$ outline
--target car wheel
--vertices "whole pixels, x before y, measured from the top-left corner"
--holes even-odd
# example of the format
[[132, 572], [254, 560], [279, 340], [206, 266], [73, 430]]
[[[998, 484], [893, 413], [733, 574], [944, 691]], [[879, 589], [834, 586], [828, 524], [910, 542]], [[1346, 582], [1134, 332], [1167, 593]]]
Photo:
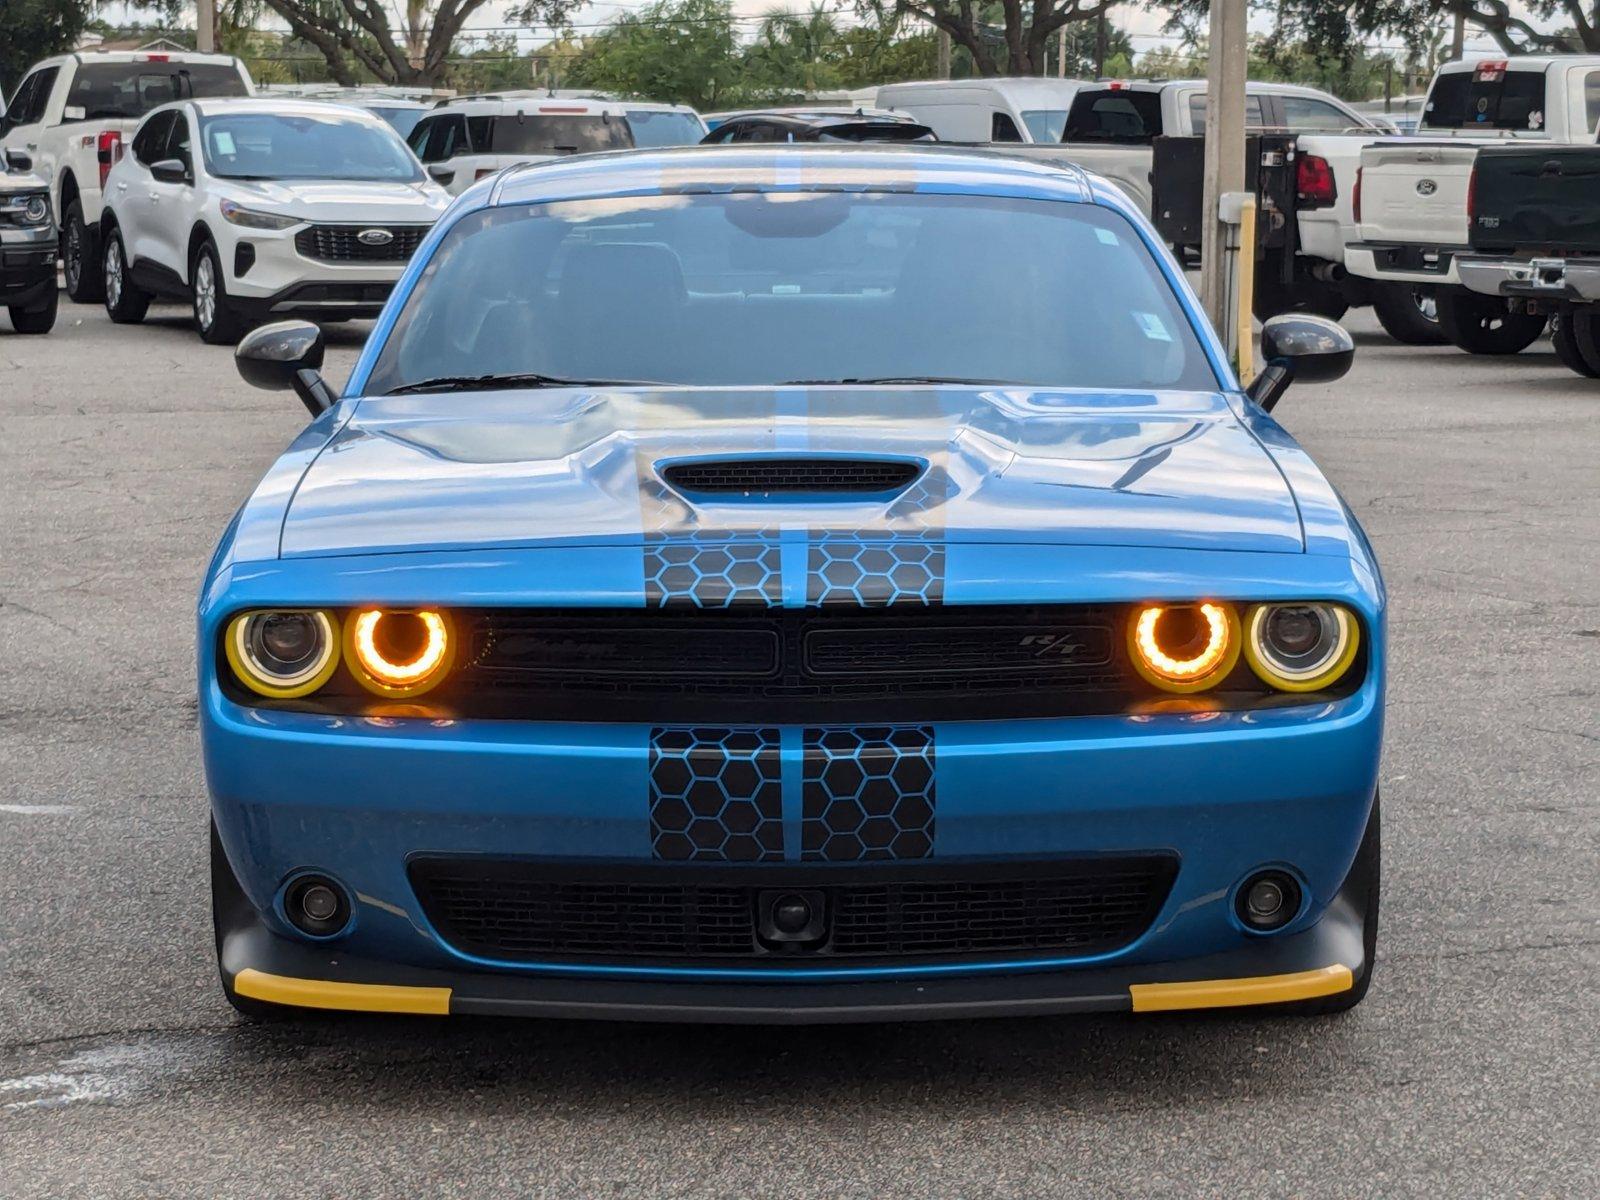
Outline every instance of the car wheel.
[[309, 1010], [274, 1004], [238, 994], [222, 969], [221, 960], [226, 915], [237, 905], [248, 905], [222, 846], [213, 820], [210, 826], [210, 865], [214, 938], [219, 976], [225, 998], [238, 1013], [252, 1021], [279, 1021], [303, 1019]]
[[1304, 312], [1337, 320], [1347, 312], [1350, 305], [1339, 288], [1308, 278], [1302, 277], [1287, 285], [1267, 271], [1258, 271], [1253, 287], [1252, 309], [1255, 316], [1264, 321], [1278, 315], [1291, 312]]
[[76, 303], [91, 304], [104, 300], [103, 278], [98, 233], [85, 223], [80, 202], [74, 200], [65, 210], [60, 240], [60, 250], [65, 288], [70, 299]]
[[108, 315], [113, 322], [119, 324], [134, 324], [143, 321], [151, 301], [151, 295], [138, 287], [129, 274], [125, 248], [119, 229], [112, 227], [106, 238], [103, 258], [104, 304]]
[[1592, 305], [1566, 307], [1561, 312], [1557, 330], [1553, 336], [1556, 352], [1563, 364], [1579, 374], [1589, 377], [1600, 377], [1600, 309]]
[[1395, 341], [1409, 345], [1444, 345], [1448, 340], [1439, 323], [1437, 300], [1432, 286], [1407, 283], [1379, 282], [1372, 287], [1372, 304], [1376, 315], [1385, 332]]
[[59, 295], [53, 284], [48, 292], [46, 301], [41, 305], [31, 309], [15, 306], [8, 309], [13, 327], [20, 334], [36, 335], [49, 333], [56, 321], [59, 301]]
[[1547, 323], [1546, 316], [1508, 311], [1505, 301], [1495, 297], [1481, 295], [1459, 288], [1442, 288], [1436, 293], [1440, 325], [1448, 340], [1462, 350], [1479, 355], [1508, 355], [1520, 353], [1540, 337]]
[[1329, 1015], [1347, 1011], [1361, 1003], [1369, 989], [1375, 965], [1379, 915], [1381, 862], [1381, 797], [1375, 796], [1367, 827], [1347, 881], [1362, 889], [1365, 896], [1365, 910], [1363, 928], [1363, 966], [1349, 990], [1329, 996], [1263, 1007], [1263, 1011], [1306, 1016]]
[[220, 259], [213, 243], [206, 241], [198, 249], [191, 267], [191, 285], [195, 326], [202, 340], [211, 345], [228, 345], [238, 342], [244, 331], [244, 323], [227, 296]]

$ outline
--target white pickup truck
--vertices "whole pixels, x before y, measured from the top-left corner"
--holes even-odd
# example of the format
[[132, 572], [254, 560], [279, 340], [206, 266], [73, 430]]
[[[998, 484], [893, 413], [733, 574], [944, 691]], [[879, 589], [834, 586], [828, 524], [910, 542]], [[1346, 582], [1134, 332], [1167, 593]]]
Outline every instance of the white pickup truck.
[[30, 70], [8, 101], [6, 115], [0, 121], [0, 150], [19, 149], [32, 159], [34, 172], [47, 180], [58, 229], [66, 290], [74, 302], [96, 303], [102, 298], [98, 235], [104, 179], [121, 154], [123, 144], [145, 114], [161, 104], [178, 99], [253, 95], [253, 84], [242, 62], [232, 57], [192, 53], [84, 52], [44, 59]]
[[1456, 259], [1468, 249], [1469, 215], [1474, 164], [1483, 146], [1593, 143], [1600, 118], [1600, 56], [1560, 55], [1454, 62], [1442, 67], [1430, 86], [1416, 137], [1369, 142], [1360, 148], [1344, 265], [1353, 276], [1434, 294], [1443, 335], [1463, 349], [1479, 354], [1514, 354], [1533, 342], [1544, 329], [1546, 317], [1508, 301], [1472, 293], [1462, 287]]

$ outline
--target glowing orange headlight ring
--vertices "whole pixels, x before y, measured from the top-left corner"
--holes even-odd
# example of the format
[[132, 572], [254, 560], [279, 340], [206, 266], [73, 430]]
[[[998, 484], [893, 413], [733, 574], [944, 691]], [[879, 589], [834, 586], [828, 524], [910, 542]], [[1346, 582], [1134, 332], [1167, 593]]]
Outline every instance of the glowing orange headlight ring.
[[[1128, 627], [1130, 657], [1136, 670], [1146, 681], [1163, 690], [1178, 693], [1202, 692], [1218, 683], [1232, 671], [1238, 660], [1241, 648], [1240, 622], [1232, 606], [1210, 602], [1196, 604], [1147, 605], [1137, 609]], [[1183, 659], [1175, 658], [1165, 652], [1156, 641], [1155, 631], [1161, 617], [1170, 610], [1197, 607], [1208, 632], [1206, 644], [1195, 656]]]
[[[346, 664], [364, 687], [381, 696], [398, 699], [419, 696], [437, 686], [448, 674], [454, 658], [454, 634], [447, 615], [441, 610], [364, 608], [351, 612], [344, 623]], [[422, 622], [425, 632], [424, 644], [418, 654], [407, 662], [396, 662], [386, 658], [377, 643], [377, 632], [385, 618], [401, 615], [416, 617]]]

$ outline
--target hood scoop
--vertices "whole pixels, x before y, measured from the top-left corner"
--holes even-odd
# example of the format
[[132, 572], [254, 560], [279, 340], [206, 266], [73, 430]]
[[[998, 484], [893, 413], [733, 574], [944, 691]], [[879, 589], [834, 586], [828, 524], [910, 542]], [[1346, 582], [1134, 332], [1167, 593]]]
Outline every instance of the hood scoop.
[[927, 464], [915, 459], [890, 458], [810, 457], [749, 457], [687, 460], [669, 463], [659, 468], [664, 481], [683, 495], [759, 497], [784, 496], [886, 497], [902, 492], [924, 473]]

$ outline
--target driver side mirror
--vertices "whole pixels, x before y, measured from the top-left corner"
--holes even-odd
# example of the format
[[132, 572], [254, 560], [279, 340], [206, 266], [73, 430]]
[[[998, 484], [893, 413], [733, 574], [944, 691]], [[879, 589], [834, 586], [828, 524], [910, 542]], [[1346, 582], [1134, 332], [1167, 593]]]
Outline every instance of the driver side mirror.
[[6, 169], [14, 172], [23, 173], [31, 171], [33, 166], [33, 159], [27, 152], [19, 148], [7, 148], [4, 153], [4, 164]]
[[193, 181], [188, 167], [181, 160], [173, 158], [158, 161], [151, 165], [152, 176], [159, 182], [170, 183], [188, 183]]
[[1306, 314], [1290, 313], [1273, 317], [1264, 323], [1261, 335], [1261, 354], [1266, 366], [1245, 391], [1265, 410], [1270, 412], [1292, 382], [1330, 382], [1345, 376], [1352, 363], [1355, 349], [1353, 340], [1343, 327], [1326, 318]]
[[242, 377], [253, 386], [267, 390], [293, 389], [314, 418], [328, 410], [339, 398], [319, 373], [324, 360], [325, 345], [321, 328], [308, 321], [286, 321], [260, 327], [244, 337], [235, 350], [236, 365]]
[[447, 167], [436, 165], [427, 167], [427, 174], [436, 182], [442, 186], [447, 186], [454, 180], [455, 171]]

